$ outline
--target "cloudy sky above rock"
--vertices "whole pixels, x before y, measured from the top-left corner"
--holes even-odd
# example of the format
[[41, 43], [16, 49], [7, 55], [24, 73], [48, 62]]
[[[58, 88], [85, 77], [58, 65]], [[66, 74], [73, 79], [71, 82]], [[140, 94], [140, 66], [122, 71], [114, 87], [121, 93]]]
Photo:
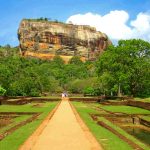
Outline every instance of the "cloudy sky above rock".
[[118, 39], [123, 39], [140, 38], [146, 40], [150, 42], [150, 0], [90, 0], [60, 0], [62, 1], [54, 0], [10, 0], [8, 1], [4, 0], [0, 0], [0, 19], [1, 17], [0, 24], [0, 45], [4, 45], [9, 44], [13, 46], [18, 46], [17, 31], [20, 21], [24, 18], [37, 18], [44, 17], [49, 18], [53, 20], [57, 19], [57, 20], [65, 22], [71, 22], [74, 24], [85, 25], [89, 25], [95, 27], [99, 31], [106, 33], [113, 42], [120, 40]]

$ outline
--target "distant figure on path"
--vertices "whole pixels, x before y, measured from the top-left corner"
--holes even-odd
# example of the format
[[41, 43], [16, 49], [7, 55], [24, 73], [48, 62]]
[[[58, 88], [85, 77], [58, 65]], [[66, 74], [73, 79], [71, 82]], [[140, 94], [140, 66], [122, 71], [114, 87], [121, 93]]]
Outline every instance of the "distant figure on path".
[[66, 97], [65, 96], [64, 92], [63, 94], [62, 92], [62, 98]]
[[62, 98], [67, 97], [68, 97], [68, 96], [67, 92], [63, 92], [62, 94]]
[[68, 97], [68, 94], [66, 92], [64, 93], [65, 97]]

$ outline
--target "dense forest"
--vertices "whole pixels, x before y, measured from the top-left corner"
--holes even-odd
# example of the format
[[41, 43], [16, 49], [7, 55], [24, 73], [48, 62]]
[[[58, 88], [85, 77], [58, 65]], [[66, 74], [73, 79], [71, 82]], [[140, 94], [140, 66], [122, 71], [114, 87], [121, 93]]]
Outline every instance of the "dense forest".
[[0, 95], [13, 96], [41, 96], [47, 94], [59, 93], [65, 90], [71, 93], [76, 93], [94, 95], [109, 95], [113, 96], [117, 95], [120, 96], [124, 95], [145, 97], [150, 95], [150, 43], [142, 40], [120, 40], [117, 46], [109, 46], [105, 52], [94, 62], [82, 62], [78, 56], [73, 57], [68, 64], [65, 64], [63, 60], [59, 56], [55, 56], [53, 60], [42, 60], [35, 58], [27, 58], [20, 56], [19, 49], [16, 47], [11, 47], [7, 45], [3, 47], [0, 47]]

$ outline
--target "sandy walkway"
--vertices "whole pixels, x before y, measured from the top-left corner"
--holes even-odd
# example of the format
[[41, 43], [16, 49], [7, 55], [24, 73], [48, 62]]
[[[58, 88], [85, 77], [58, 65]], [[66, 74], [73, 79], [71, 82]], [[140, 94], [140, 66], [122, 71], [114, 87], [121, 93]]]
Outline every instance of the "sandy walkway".
[[93, 141], [94, 137], [91, 141], [90, 138], [84, 133], [88, 131], [84, 131], [79, 122], [80, 121], [77, 121], [76, 117], [68, 101], [65, 101], [63, 100], [56, 111], [54, 115], [48, 123], [46, 127], [45, 127], [43, 131], [39, 136], [36, 141], [35, 144], [31, 150], [98, 150], [102, 149], [99, 146], [99, 145], [95, 139], [94, 144]]

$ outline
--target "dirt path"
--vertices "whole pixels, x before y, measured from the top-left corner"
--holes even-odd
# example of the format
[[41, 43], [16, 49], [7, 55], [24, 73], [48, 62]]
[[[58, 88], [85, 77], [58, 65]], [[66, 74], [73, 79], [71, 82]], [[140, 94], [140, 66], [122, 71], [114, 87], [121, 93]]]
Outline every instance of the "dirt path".
[[101, 150], [101, 149], [98, 143], [93, 136], [89, 133], [87, 134], [89, 131], [86, 127], [82, 125], [84, 123], [78, 118], [75, 112], [76, 111], [72, 109], [68, 101], [69, 100], [62, 100], [58, 108], [49, 122], [48, 122], [46, 126], [42, 132], [38, 137], [34, 145], [30, 150]]

